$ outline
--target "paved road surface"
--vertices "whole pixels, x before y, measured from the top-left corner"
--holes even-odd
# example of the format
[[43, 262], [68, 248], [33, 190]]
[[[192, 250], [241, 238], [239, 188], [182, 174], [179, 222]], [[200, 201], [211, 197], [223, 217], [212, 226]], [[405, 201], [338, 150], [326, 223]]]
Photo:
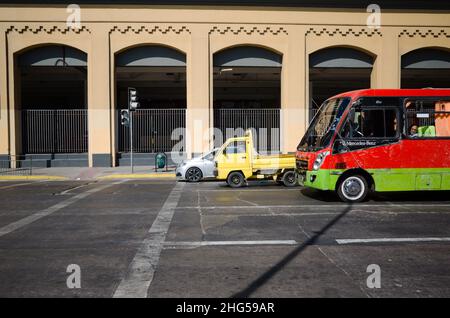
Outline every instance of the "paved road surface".
[[[450, 297], [450, 192], [388, 194], [375, 196], [370, 201], [352, 206], [337, 201], [336, 196], [298, 188], [286, 188], [263, 182], [238, 190], [231, 189], [219, 182], [188, 184], [171, 181], [133, 181], [76, 182], [72, 181], [50, 182], [0, 182], [0, 297], [128, 297], [374, 297]], [[381, 271], [381, 289], [367, 288], [367, 266], [377, 264]], [[81, 268], [81, 288], [69, 289], [66, 284], [69, 274], [65, 271], [71, 263]]]

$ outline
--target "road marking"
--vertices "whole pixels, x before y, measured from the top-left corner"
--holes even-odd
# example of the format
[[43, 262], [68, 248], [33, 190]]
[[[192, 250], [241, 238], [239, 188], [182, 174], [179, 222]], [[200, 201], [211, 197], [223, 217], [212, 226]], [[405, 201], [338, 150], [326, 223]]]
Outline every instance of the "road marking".
[[55, 195], [66, 195], [71, 193], [69, 192], [76, 190], [90, 185], [94, 183], [92, 182], [88, 182], [90, 183], [85, 183], [78, 186], [73, 187], [58, 193]]
[[336, 242], [341, 245], [348, 244], [374, 243], [389, 243], [393, 242], [397, 243], [410, 242], [435, 242], [450, 241], [450, 237], [443, 237], [439, 238], [435, 237], [431, 237], [427, 238], [385, 238], [363, 239], [336, 239]]
[[223, 189], [204, 189], [198, 188], [197, 190], [201, 192], [224, 192], [224, 190], [228, 191], [229, 192], [237, 192], [235, 193], [244, 192], [278, 192], [295, 191], [300, 192], [300, 189], [288, 189], [284, 188], [280, 189], [253, 189], [248, 189], [243, 188], [239, 189], [234, 189], [227, 187], [229, 186], [224, 186]]
[[260, 241], [209, 241], [187, 242], [165, 242], [164, 245], [165, 248], [193, 248], [209, 246], [245, 246], [249, 245], [253, 246], [258, 245], [296, 245], [299, 243], [294, 240], [262, 240]]
[[45, 182], [45, 180], [41, 180], [39, 181], [31, 182], [16, 184], [5, 186], [0, 187], [0, 190], [13, 188], [27, 185], [39, 183]]
[[[285, 208], [305, 208], [322, 209], [329, 208], [334, 210], [338, 207], [346, 205], [341, 204], [331, 205], [325, 205], [303, 204], [297, 205], [261, 205], [253, 206], [255, 205], [241, 206], [214, 206], [200, 207], [204, 210], [227, 209], [257, 209], [262, 208], [262, 209]], [[450, 207], [450, 204], [441, 204], [436, 204], [371, 204], [353, 204], [354, 208], [371, 208], [394, 207], [402, 208], [407, 207], [436, 208], [441, 207]], [[185, 206], [187, 207], [180, 206], [175, 209], [198, 209], [200, 206]]]
[[146, 179], [171, 179], [175, 180], [176, 178], [175, 174], [173, 173], [144, 173], [138, 174], [140, 173], [137, 173], [133, 174], [114, 174], [102, 176], [97, 177], [97, 179], [127, 179], [131, 180]]
[[131, 263], [127, 273], [120, 283], [112, 297], [119, 298], [123, 298], [127, 297], [136, 298], [142, 298], [147, 297], [149, 288], [153, 279], [157, 267], [159, 262], [160, 256], [166, 236], [183, 189], [185, 183], [177, 183], [169, 195], [148, 232], [147, 237], [142, 241], [141, 246], [137, 252]]
[[30, 224], [40, 219], [50, 215], [78, 201], [92, 194], [103, 190], [114, 185], [124, 182], [126, 180], [122, 180], [122, 181], [109, 184], [102, 185], [96, 188], [91, 189], [87, 191], [74, 196], [70, 198], [38, 212], [31, 215], [20, 220], [9, 224], [1, 228], [0, 229], [0, 237], [10, 233], [14, 231]]
[[21, 175], [17, 176], [9, 175], [0, 175], [0, 180], [5, 181], [11, 181], [32, 180], [36, 180], [57, 181], [61, 181], [68, 180], [69, 178], [61, 176], [43, 175], [35, 175], [27, 176]]

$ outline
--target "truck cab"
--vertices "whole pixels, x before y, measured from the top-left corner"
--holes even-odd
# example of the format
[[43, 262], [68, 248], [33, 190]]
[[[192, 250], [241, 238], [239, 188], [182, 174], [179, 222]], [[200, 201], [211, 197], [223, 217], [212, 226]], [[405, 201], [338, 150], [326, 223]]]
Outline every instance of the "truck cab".
[[236, 188], [245, 185], [249, 179], [272, 179], [287, 186], [293, 186], [297, 185], [295, 171], [295, 155], [270, 155], [264, 156], [259, 154], [254, 148], [252, 132], [248, 130], [243, 137], [236, 137], [228, 139], [217, 152], [215, 159], [215, 175], [218, 180], [226, 180], [229, 186]]

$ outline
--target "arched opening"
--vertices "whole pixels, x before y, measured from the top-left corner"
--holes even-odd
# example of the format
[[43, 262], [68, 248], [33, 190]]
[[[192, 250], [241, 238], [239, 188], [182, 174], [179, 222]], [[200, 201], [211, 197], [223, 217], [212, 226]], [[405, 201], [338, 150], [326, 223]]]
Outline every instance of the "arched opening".
[[401, 59], [401, 88], [424, 88], [428, 87], [441, 88], [450, 88], [450, 50], [430, 48], [423, 48], [404, 54]]
[[[116, 106], [118, 110], [128, 109], [128, 87], [136, 88], [139, 98], [140, 108], [133, 113], [133, 150], [136, 154], [135, 164], [150, 165], [154, 154], [158, 152], [171, 152], [178, 141], [171, 139], [172, 132], [178, 128], [184, 129], [186, 124], [186, 55], [172, 48], [156, 45], [148, 45], [131, 48], [117, 54], [115, 60]], [[130, 128], [121, 124], [120, 113], [118, 119], [117, 147], [119, 152], [117, 165], [129, 165], [130, 139]]]
[[321, 49], [309, 55], [309, 95], [310, 99], [309, 112], [310, 121], [312, 119], [320, 106], [324, 101], [330, 97], [343, 92], [366, 88], [370, 88], [371, 74], [374, 61], [373, 57], [361, 51], [352, 48], [338, 47]]
[[217, 52], [213, 57], [213, 93], [214, 127], [221, 132], [221, 136], [215, 136], [215, 145], [219, 146], [224, 139], [243, 134], [246, 129], [253, 129], [256, 140], [257, 150], [261, 152], [278, 152], [280, 148], [280, 120], [282, 56], [270, 50], [253, 46], [239, 46]]
[[30, 49], [16, 55], [15, 64], [16, 106], [21, 112], [22, 155], [33, 158], [33, 166], [88, 166], [87, 153], [88, 149], [87, 102], [87, 54], [77, 49], [63, 45], [50, 45]]

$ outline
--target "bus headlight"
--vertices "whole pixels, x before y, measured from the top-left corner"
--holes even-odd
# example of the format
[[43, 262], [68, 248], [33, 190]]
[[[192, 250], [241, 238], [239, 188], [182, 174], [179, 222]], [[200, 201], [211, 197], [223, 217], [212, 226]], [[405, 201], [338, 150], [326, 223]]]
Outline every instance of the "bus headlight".
[[317, 157], [313, 164], [313, 170], [319, 170], [323, 163], [325, 159], [330, 153], [329, 151], [321, 153], [317, 156]]

